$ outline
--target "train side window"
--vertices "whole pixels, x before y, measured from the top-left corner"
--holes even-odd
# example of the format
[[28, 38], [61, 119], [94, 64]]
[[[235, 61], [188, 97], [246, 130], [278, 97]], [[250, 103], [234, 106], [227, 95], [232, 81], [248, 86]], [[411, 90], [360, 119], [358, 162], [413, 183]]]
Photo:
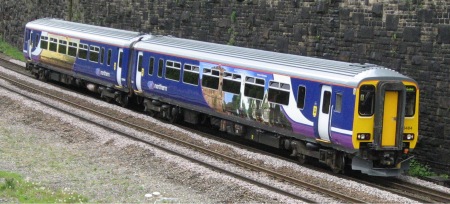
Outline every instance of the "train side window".
[[43, 49], [48, 49], [48, 37], [44, 36], [41, 36], [41, 41], [40, 48]]
[[139, 55], [138, 58], [138, 72], [140, 72], [144, 71], [143, 68], [143, 55]]
[[202, 82], [202, 86], [205, 87], [213, 89], [218, 89], [219, 87], [219, 74], [218, 76], [219, 71], [218, 70], [214, 70], [208, 69], [205, 68], [203, 72]]
[[405, 115], [406, 117], [410, 117], [414, 116], [415, 112], [416, 94], [416, 88], [413, 86], [406, 86], [406, 98]]
[[162, 76], [163, 71], [164, 61], [163, 59], [159, 59], [158, 70], [158, 77], [161, 78]]
[[123, 51], [120, 51], [119, 49], [119, 58], [118, 65], [119, 63], [119, 68], [122, 68], [123, 66]]
[[36, 33], [34, 40], [33, 47], [37, 47], [37, 46], [39, 42], [39, 37], [41, 37], [37, 34]]
[[325, 91], [324, 94], [322, 104], [323, 102], [322, 107], [322, 113], [327, 114], [329, 114], [331, 99], [331, 92], [329, 91]]
[[104, 62], [104, 58], [105, 48], [102, 47], [100, 54], [100, 63], [103, 64]]
[[185, 64], [184, 67], [183, 78], [183, 82], [189, 84], [194, 85], [198, 85], [199, 77], [199, 67], [194, 65]]
[[57, 52], [57, 42], [58, 42], [56, 38], [50, 38], [49, 46], [49, 50], [55, 52]]
[[270, 81], [269, 84], [268, 97], [268, 101], [274, 103], [282, 104], [284, 105], [288, 105], [289, 103], [290, 89], [290, 85], [273, 81]]
[[99, 54], [100, 48], [96, 46], [90, 46], [90, 50], [89, 59], [91, 62], [98, 62], [99, 60]]
[[297, 100], [297, 107], [300, 109], [304, 109], [305, 104], [306, 88], [305, 86], [300, 86], [298, 87]]
[[181, 64], [180, 62], [176, 62], [167, 60], [166, 63], [165, 77], [168, 79], [176, 81], [178, 81], [180, 80]]
[[241, 80], [241, 75], [237, 74], [227, 73], [229, 72], [224, 72], [222, 89], [223, 91], [235, 94], [240, 94]]
[[359, 115], [364, 116], [369, 116], [373, 115], [374, 111], [375, 99], [375, 86], [371, 85], [363, 85], [360, 87], [359, 100], [359, 107], [358, 109]]
[[151, 57], [149, 61], [149, 66], [148, 73], [149, 75], [153, 75], [154, 68], [154, 64], [155, 58], [153, 57]]
[[78, 57], [80, 59], [85, 59], [87, 58], [88, 46], [87, 44], [81, 44], [80, 42], [79, 46]]
[[112, 50], [110, 49], [108, 49], [107, 58], [107, 65], [110, 66], [111, 64]]
[[77, 51], [77, 43], [73, 42], [69, 42], [68, 53], [69, 56], [76, 57]]
[[342, 112], [342, 93], [337, 93], [336, 95], [335, 110], [333, 111], [340, 113]]
[[59, 40], [58, 53], [65, 54], [67, 54], [67, 41], [63, 40]]
[[245, 96], [261, 100], [264, 98], [264, 79], [260, 79], [252, 77], [246, 77], [246, 81], [244, 90], [244, 94]]

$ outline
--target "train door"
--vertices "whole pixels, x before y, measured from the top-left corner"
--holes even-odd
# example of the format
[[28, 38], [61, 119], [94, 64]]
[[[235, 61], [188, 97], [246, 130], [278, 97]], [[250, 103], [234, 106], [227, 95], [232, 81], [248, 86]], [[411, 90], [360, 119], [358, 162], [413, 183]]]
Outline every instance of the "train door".
[[378, 83], [376, 101], [374, 137], [374, 143], [381, 149], [395, 149], [402, 150], [403, 128], [405, 112], [405, 106], [406, 90], [404, 84], [401, 82], [382, 82], [384, 81]]
[[120, 47], [118, 55], [118, 59], [117, 61], [118, 63], [116, 71], [116, 78], [118, 86], [122, 86], [121, 78], [122, 73], [123, 59], [123, 49], [121, 48]]
[[31, 30], [29, 31], [28, 46], [28, 59], [31, 60], [32, 58], [32, 52], [33, 42], [32, 37], [33, 31]]
[[332, 91], [330, 86], [323, 85], [322, 87], [321, 94], [321, 100], [318, 119], [318, 132], [321, 140], [330, 141], [330, 119], [331, 105], [331, 101]]
[[382, 136], [382, 144], [381, 142], [382, 147], [394, 147], [396, 144], [396, 132], [397, 128], [398, 96], [400, 94], [396, 91], [386, 91], [385, 94], [383, 117]]
[[138, 53], [136, 67], [136, 86], [139, 91], [142, 91], [142, 85], [141, 87], [142, 81], [142, 77], [144, 76], [144, 72], [143, 61], [143, 52], [141, 51], [139, 52]]

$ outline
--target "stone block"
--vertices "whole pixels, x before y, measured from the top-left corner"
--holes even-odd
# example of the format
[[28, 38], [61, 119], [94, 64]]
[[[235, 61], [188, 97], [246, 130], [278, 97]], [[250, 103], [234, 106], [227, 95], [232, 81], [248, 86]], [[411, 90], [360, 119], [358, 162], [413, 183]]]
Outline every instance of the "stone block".
[[300, 13], [300, 18], [303, 19], [310, 19], [311, 17], [310, 8], [308, 7], [302, 7]]
[[302, 41], [302, 38], [304, 34], [307, 34], [307, 30], [306, 32], [301, 26], [294, 26], [293, 33], [293, 39], [296, 41]]
[[277, 38], [276, 43], [276, 47], [278, 52], [287, 53], [288, 51], [288, 42], [289, 42], [288, 38], [284, 37], [285, 36], [281, 36]]
[[399, 21], [399, 17], [396, 15], [391, 14], [387, 14], [386, 17], [386, 30], [389, 31], [396, 31], [398, 28]]
[[372, 9], [372, 13], [373, 17], [382, 17], [383, 15], [383, 4], [381, 3], [375, 3], [377, 4], [373, 4]]
[[150, 19], [150, 24], [153, 25], [158, 25], [159, 21], [159, 20], [158, 16], [152, 16]]
[[403, 41], [408, 42], [420, 42], [421, 32], [421, 28], [419, 27], [405, 27], [403, 33]]
[[292, 15], [288, 15], [285, 20], [284, 23], [285, 26], [288, 27], [292, 27], [294, 24], [296, 17], [297, 16]]
[[317, 2], [316, 7], [316, 13], [322, 14], [327, 12], [328, 8], [328, 2], [323, 0], [321, 0]]
[[351, 55], [351, 52], [345, 51], [341, 52], [340, 53], [338, 59], [342, 61], [348, 61], [346, 62], [350, 61], [352, 53]]
[[418, 22], [431, 23], [433, 22], [433, 19], [434, 15], [435, 15], [433, 10], [429, 9], [420, 9], [417, 13], [417, 20]]
[[416, 55], [411, 58], [411, 63], [414, 65], [421, 65], [423, 62], [424, 61], [423, 56]]
[[272, 25], [271, 29], [274, 31], [279, 31], [280, 30], [280, 26], [278, 21], [274, 21], [273, 23], [272, 21]]
[[420, 51], [423, 52], [428, 53], [432, 53], [433, 51], [433, 43], [431, 42], [424, 42], [420, 48]]
[[188, 11], [183, 11], [180, 18], [183, 23], [189, 22], [190, 20], [190, 12]]
[[374, 36], [374, 29], [373, 27], [365, 26], [361, 26], [359, 31], [358, 33], [358, 37], [366, 39], [372, 39]]
[[353, 24], [358, 25], [363, 25], [364, 23], [364, 13], [353, 13], [352, 18], [352, 20]]
[[223, 19], [219, 20], [218, 25], [218, 27], [223, 28], [229, 28], [231, 25], [231, 19], [227, 18], [225, 19]]
[[340, 20], [348, 20], [350, 17], [350, 10], [345, 8], [339, 8], [339, 16]]
[[437, 42], [439, 43], [450, 44], [450, 25], [438, 25]]
[[267, 8], [265, 13], [264, 15], [264, 19], [267, 21], [271, 21], [275, 20], [275, 14], [276, 12], [274, 8]]
[[346, 31], [345, 29], [344, 36], [344, 41], [349, 42], [353, 41], [354, 39], [354, 30], [352, 29], [347, 29]]

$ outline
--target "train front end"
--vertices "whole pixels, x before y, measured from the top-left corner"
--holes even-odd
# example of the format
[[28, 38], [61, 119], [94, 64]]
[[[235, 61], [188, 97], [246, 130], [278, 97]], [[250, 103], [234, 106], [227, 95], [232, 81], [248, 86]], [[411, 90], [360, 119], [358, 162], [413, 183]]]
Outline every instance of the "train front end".
[[355, 106], [353, 130], [352, 140], [354, 148], [358, 150], [356, 154], [352, 159], [352, 169], [361, 171], [362, 173], [374, 176], [397, 176], [408, 170], [412, 156], [410, 153], [415, 147], [418, 140], [419, 102], [419, 91], [417, 83], [415, 81], [405, 77], [407, 79], [367, 80], [362, 81], [355, 90], [356, 103]]

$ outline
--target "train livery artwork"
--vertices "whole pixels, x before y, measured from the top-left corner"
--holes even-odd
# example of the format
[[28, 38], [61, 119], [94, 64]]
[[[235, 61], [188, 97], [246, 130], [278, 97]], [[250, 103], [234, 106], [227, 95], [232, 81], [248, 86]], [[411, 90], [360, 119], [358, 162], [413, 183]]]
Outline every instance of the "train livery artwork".
[[351, 63], [223, 45], [165, 36], [160, 36], [71, 22], [50, 18], [31, 21], [25, 27], [23, 52], [27, 60], [27, 68], [37, 79], [57, 81], [72, 85], [85, 87], [107, 101], [114, 101], [125, 107], [131, 104], [141, 106], [148, 115], [160, 117], [173, 123], [182, 121], [196, 125], [208, 125], [233, 135], [287, 151], [301, 163], [315, 159], [329, 166], [334, 171], [358, 170], [365, 174], [377, 176], [398, 176], [409, 168], [411, 154], [418, 140], [418, 126], [419, 88], [416, 81], [397, 72], [377, 65]]

